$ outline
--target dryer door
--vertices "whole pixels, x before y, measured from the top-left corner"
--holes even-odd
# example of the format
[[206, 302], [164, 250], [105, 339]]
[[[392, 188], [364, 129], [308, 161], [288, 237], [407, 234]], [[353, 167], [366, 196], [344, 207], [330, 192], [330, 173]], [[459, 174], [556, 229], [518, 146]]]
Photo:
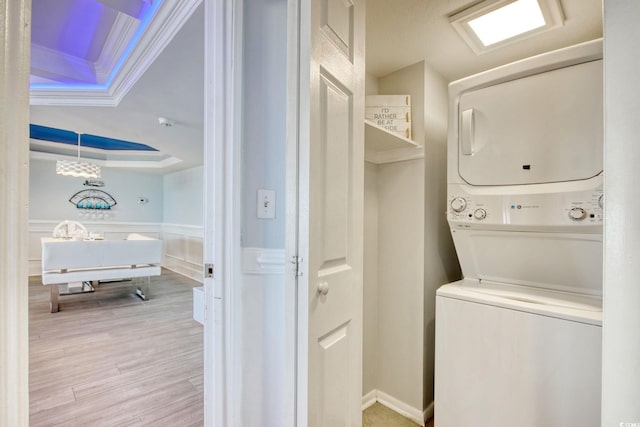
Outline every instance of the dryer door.
[[533, 75], [484, 88], [471, 90], [462, 94], [458, 106], [459, 144], [459, 174], [468, 183], [474, 185], [508, 185], [559, 182], [586, 179], [597, 175], [603, 170], [603, 154], [602, 61], [598, 60]]

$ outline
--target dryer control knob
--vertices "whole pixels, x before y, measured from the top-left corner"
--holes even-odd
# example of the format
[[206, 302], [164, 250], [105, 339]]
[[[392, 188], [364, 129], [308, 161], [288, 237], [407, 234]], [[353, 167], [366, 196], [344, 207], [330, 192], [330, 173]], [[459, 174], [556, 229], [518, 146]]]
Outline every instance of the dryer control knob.
[[456, 212], [461, 212], [466, 208], [467, 204], [466, 200], [464, 198], [460, 197], [455, 197], [450, 203], [451, 208]]
[[486, 210], [481, 208], [474, 210], [474, 214], [473, 214], [475, 219], [482, 220], [486, 218], [487, 214]]
[[600, 194], [600, 196], [598, 198], [598, 206], [601, 208], [603, 208], [604, 202], [604, 194]]
[[587, 217], [587, 213], [583, 208], [577, 207], [573, 207], [569, 212], [569, 216], [572, 220], [579, 221], [583, 220]]

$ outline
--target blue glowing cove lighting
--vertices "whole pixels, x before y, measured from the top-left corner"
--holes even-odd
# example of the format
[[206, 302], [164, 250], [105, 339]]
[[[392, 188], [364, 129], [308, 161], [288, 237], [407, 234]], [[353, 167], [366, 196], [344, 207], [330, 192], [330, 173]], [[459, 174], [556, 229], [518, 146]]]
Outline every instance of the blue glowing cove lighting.
[[[89, 65], [98, 59], [99, 53], [95, 52], [94, 38], [104, 37], [104, 29], [100, 29], [100, 22], [106, 15], [115, 13], [97, 0], [75, 1], [69, 12], [65, 24], [64, 30], [60, 35], [57, 50], [66, 54], [87, 60]], [[52, 77], [57, 83], [30, 83], [30, 89], [43, 90], [92, 90], [103, 91], [108, 90], [114, 80], [133, 51], [153, 19], [163, 0], [155, 0], [151, 2], [144, 1], [133, 18], [139, 20], [140, 22], [133, 36], [115, 63], [104, 83], [100, 84], [96, 81], [95, 73], [89, 78], [91, 65], [87, 66], [87, 62], [79, 61], [73, 66], [74, 61], [70, 61], [67, 65], [76, 67], [78, 75], [86, 76], [82, 81], [69, 79], [62, 76]], [[83, 146], [85, 141], [83, 135]]]

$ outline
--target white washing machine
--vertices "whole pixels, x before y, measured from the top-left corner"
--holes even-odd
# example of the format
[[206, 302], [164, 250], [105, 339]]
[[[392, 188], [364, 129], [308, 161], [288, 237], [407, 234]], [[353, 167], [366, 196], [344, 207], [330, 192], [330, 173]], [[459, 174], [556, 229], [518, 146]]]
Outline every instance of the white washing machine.
[[603, 158], [602, 81], [602, 44], [599, 40], [530, 58], [454, 82], [450, 86], [450, 126], [448, 146], [448, 220], [465, 279], [440, 287], [436, 299], [435, 417], [439, 427], [486, 426], [600, 426], [602, 287]]

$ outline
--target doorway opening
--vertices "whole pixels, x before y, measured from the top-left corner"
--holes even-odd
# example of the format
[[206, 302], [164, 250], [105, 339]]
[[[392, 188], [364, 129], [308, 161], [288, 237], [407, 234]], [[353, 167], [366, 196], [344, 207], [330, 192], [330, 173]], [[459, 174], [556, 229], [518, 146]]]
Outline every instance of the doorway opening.
[[[173, 419], [204, 425], [204, 327], [194, 319], [193, 311], [204, 311], [204, 296], [194, 305], [195, 288], [203, 286], [204, 202], [207, 198], [204, 188], [204, 77], [205, 5], [193, 2], [193, 8], [182, 12], [181, 23], [155, 58], [137, 57], [147, 65], [113, 105], [89, 92], [87, 100], [66, 106], [62, 96], [56, 103], [43, 101], [41, 92], [32, 95], [31, 124], [109, 138], [105, 147], [82, 147], [82, 159], [100, 164], [103, 176], [92, 180], [55, 175], [55, 158], [66, 153], [62, 144], [32, 139], [29, 234], [29, 265], [31, 278], [30, 319], [30, 373], [31, 423], [53, 419], [91, 425], [102, 419], [147, 422]], [[39, 280], [41, 262], [40, 237], [50, 236], [55, 224], [66, 219], [82, 222], [96, 240], [121, 240], [134, 233], [163, 241], [162, 274], [142, 283], [146, 300], [135, 297], [136, 282], [100, 282], [95, 292], [60, 297], [60, 313], [48, 313], [49, 290]], [[97, 63], [108, 55], [103, 52], [120, 53], [113, 44], [145, 25], [153, 30], [153, 22], [138, 21], [134, 3], [144, 9], [150, 3], [130, 2], [131, 8], [121, 3], [103, 5], [96, 1], [96, 11], [80, 11], [97, 19], [78, 22], [78, 30], [95, 36], [87, 51], [96, 50]], [[74, 44], [45, 45], [56, 30], [52, 14], [43, 3], [34, 2], [32, 33], [32, 84], [43, 86], [55, 79], [54, 71], [74, 73], [78, 70], [51, 69], [56, 55], [71, 55]], [[94, 202], [68, 203], [74, 194], [81, 192], [107, 192], [114, 202], [108, 209]], [[122, 150], [109, 145], [115, 139], [147, 144], [155, 150]], [[70, 16], [79, 13], [71, 3], [55, 11]], [[163, 9], [159, 9], [155, 19], [162, 19]], [[74, 26], [65, 20], [64, 31]], [[89, 23], [96, 25], [93, 30], [86, 28]]]

